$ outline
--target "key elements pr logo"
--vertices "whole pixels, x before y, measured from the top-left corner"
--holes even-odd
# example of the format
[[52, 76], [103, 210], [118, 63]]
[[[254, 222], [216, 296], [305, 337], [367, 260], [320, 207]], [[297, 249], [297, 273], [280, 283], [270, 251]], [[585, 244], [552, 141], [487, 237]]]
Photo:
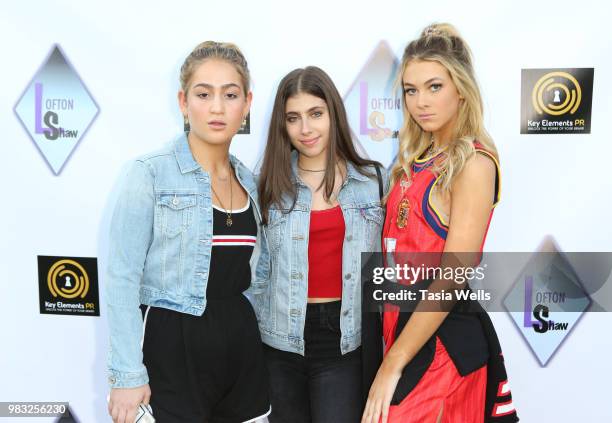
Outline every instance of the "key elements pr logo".
[[63, 314], [76, 315], [99, 316], [99, 304], [97, 258], [38, 256], [40, 314]]
[[522, 69], [522, 78], [521, 125], [521, 134], [579, 133], [584, 134], [590, 133], [594, 68], [574, 68], [572, 69]]

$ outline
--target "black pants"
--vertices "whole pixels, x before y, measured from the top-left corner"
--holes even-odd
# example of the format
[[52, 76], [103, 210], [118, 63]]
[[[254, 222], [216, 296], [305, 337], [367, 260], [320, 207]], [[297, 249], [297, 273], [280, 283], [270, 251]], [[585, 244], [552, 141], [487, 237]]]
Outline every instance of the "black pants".
[[304, 334], [306, 347], [305, 356], [265, 346], [264, 350], [270, 375], [272, 412], [269, 418], [270, 423], [356, 423], [360, 421], [363, 409], [361, 380], [361, 348], [343, 355], [340, 351], [340, 301], [331, 303], [315, 304], [308, 304]]
[[143, 307], [143, 313], [146, 317], [143, 351], [143, 359], [148, 371], [151, 394], [151, 406], [157, 423], [241, 423], [266, 414], [270, 407], [267, 374], [256, 317], [247, 299], [241, 295], [221, 301], [209, 300], [203, 316], [194, 316], [163, 308]]

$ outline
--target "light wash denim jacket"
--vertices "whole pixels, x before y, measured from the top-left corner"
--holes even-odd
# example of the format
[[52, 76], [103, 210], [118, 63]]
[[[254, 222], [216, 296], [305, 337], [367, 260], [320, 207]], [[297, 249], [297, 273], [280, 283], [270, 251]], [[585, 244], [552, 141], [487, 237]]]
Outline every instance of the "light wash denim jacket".
[[[135, 387], [148, 383], [147, 371], [144, 365], [141, 345], [143, 334], [143, 321], [139, 304], [160, 307], [194, 315], [202, 315], [206, 307], [206, 295], [212, 244], [213, 216], [210, 177], [193, 158], [184, 133], [162, 150], [142, 157], [134, 162], [129, 170], [115, 208], [110, 231], [110, 249], [106, 287], [107, 309], [110, 332], [109, 381], [111, 387]], [[268, 280], [269, 260], [266, 244], [262, 238], [261, 221], [255, 180], [251, 172], [237, 159], [230, 155], [230, 161], [240, 183], [247, 192], [254, 207], [258, 230], [257, 242], [251, 260], [252, 282]]]
[[[270, 282], [254, 292], [253, 300], [258, 319], [263, 342], [274, 348], [305, 355], [304, 329], [307, 304], [309, 227], [312, 198], [311, 190], [299, 178], [293, 177], [297, 187], [297, 199], [292, 211], [287, 213], [293, 200], [286, 198], [282, 210], [275, 205], [270, 207], [268, 225], [264, 227], [270, 253]], [[348, 164], [347, 177], [341, 188], [338, 198], [345, 222], [345, 233], [342, 256], [342, 299], [340, 323], [341, 333], [341, 353], [345, 354], [361, 346], [361, 252], [381, 252], [381, 233], [384, 220], [384, 210], [381, 206], [378, 180], [373, 165], [367, 169], [374, 176], [368, 177], [360, 174], [353, 165]], [[292, 157], [293, 175], [297, 175], [297, 154], [294, 150]], [[381, 168], [383, 190], [387, 184], [386, 169]]]

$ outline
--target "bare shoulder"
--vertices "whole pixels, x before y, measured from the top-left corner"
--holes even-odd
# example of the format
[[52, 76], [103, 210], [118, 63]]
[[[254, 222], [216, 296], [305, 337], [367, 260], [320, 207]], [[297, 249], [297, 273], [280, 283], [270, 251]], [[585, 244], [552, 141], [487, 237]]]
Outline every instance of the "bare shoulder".
[[467, 184], [473, 187], [489, 181], [493, 184], [496, 174], [496, 164], [490, 156], [484, 154], [476, 153], [467, 160], [462, 171], [458, 174], [455, 182], [460, 185]]
[[456, 177], [452, 184], [451, 192], [455, 198], [466, 196], [473, 199], [481, 197], [487, 199], [492, 197], [495, 189], [496, 173], [496, 164], [490, 156], [484, 154], [476, 153], [468, 159], [460, 173]]

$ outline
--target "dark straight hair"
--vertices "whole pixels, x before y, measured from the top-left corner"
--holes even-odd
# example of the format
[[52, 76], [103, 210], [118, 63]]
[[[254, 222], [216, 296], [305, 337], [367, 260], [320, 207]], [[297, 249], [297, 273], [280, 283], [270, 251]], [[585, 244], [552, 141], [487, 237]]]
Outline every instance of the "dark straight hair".
[[273, 205], [283, 209], [282, 197], [287, 194], [292, 200], [291, 210], [295, 204], [297, 191], [292, 175], [291, 160], [291, 153], [295, 149], [291, 143], [286, 127], [286, 104], [289, 98], [301, 93], [309, 94], [324, 100], [327, 106], [330, 120], [329, 143], [327, 150], [327, 165], [321, 187], [325, 186], [324, 197], [327, 201], [331, 197], [335, 183], [335, 164], [338, 160], [353, 164], [360, 173], [366, 176], [374, 176], [364, 168], [371, 165], [381, 165], [377, 162], [360, 157], [354, 147], [343, 101], [330, 77], [320, 68], [313, 66], [293, 70], [281, 80], [275, 98], [259, 181], [258, 191], [263, 221], [267, 225], [269, 207]]

